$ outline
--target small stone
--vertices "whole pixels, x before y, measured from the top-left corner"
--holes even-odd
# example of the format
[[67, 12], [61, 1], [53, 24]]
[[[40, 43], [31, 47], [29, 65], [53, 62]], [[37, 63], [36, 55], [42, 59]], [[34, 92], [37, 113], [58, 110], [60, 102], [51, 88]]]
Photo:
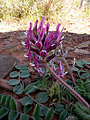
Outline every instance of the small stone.
[[14, 45], [8, 44], [10, 45], [6, 45], [4, 46], [5, 50], [8, 50], [12, 48], [17, 46], [19, 44], [12, 44]]
[[19, 33], [20, 36], [19, 39], [26, 39], [27, 38], [27, 34], [26, 36], [25, 32]]
[[88, 42], [84, 42], [76, 46], [79, 48], [84, 48], [89, 47], [90, 43], [90, 41], [86, 41]]
[[85, 54], [89, 55], [90, 53], [90, 52], [86, 51], [88, 50], [78, 49], [79, 48], [75, 49], [75, 51], [73, 52], [80, 54]]

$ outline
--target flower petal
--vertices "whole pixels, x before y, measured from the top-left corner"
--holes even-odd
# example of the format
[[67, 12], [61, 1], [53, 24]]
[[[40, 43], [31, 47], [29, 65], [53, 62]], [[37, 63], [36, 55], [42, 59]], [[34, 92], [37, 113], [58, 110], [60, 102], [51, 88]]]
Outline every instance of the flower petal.
[[48, 46], [49, 38], [48, 34], [45, 39], [45, 40], [44, 44], [43, 49], [47, 50]]
[[38, 32], [42, 30], [41, 29], [43, 26], [45, 19], [45, 17], [43, 17], [42, 16], [41, 21], [38, 28]]
[[37, 69], [39, 66], [37, 60], [37, 56], [35, 52], [33, 54], [33, 60], [36, 67]]
[[46, 33], [48, 33], [50, 25], [49, 22], [46, 24]]
[[29, 55], [27, 55], [30, 61], [32, 61], [32, 57], [30, 49], [29, 48], [28, 54]]
[[38, 38], [38, 41], [42, 41], [42, 40], [44, 37], [45, 32], [45, 28], [42, 27], [41, 32], [40, 30], [40, 34]]
[[40, 42], [36, 41], [35, 46], [40, 49], [42, 48], [42, 42]]

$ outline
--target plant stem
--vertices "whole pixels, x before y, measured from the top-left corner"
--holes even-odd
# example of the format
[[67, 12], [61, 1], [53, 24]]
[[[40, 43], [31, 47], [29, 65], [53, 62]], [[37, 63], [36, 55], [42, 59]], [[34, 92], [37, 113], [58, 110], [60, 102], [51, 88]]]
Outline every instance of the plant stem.
[[60, 78], [59, 77], [47, 64], [46, 66], [50, 73], [52, 73], [63, 85], [71, 91], [71, 94], [72, 92], [74, 96], [75, 94], [75, 97], [79, 100], [89, 108], [90, 108], [90, 106], [78, 93], [74, 90], [66, 83]]

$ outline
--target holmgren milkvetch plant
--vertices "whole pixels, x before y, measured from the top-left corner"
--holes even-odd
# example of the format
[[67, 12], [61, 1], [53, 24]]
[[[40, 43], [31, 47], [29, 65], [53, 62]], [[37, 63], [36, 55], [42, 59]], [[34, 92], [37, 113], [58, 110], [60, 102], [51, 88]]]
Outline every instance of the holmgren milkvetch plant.
[[90, 107], [88, 103], [74, 90], [65, 82], [62, 80], [63, 72], [62, 73], [63, 69], [63, 66], [60, 60], [60, 65], [58, 69], [58, 75], [55, 71], [55, 66], [53, 60], [55, 59], [56, 53], [55, 55], [55, 50], [59, 47], [62, 41], [62, 32], [64, 28], [64, 26], [60, 32], [59, 29], [59, 28], [61, 24], [59, 22], [56, 28], [56, 30], [54, 33], [53, 31], [49, 33], [49, 29], [50, 25], [48, 22], [46, 25], [46, 27], [43, 27], [43, 26], [45, 19], [43, 16], [39, 25], [38, 27], [38, 20], [36, 20], [33, 28], [32, 29], [32, 24], [30, 21], [30, 27], [28, 32], [27, 33], [27, 39], [25, 43], [24, 44], [26, 47], [28, 51], [28, 55], [27, 55], [31, 65], [35, 66], [38, 71], [41, 74], [39, 75], [43, 75], [42, 67], [43, 68], [44, 68], [48, 69], [51, 74], [59, 81], [68, 89], [72, 92], [71, 93], [84, 104], [88, 107]]

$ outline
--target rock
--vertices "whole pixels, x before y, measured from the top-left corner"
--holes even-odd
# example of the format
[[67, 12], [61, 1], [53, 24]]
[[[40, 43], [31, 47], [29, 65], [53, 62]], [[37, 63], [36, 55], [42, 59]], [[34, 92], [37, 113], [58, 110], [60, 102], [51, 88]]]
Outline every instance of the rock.
[[86, 50], [80, 49], [77, 48], [77, 50], [76, 48], [74, 52], [80, 54], [85, 54], [90, 55], [90, 52]]
[[89, 47], [90, 43], [90, 41], [86, 41], [88, 42], [84, 42], [76, 46], [79, 48], [84, 48]]
[[3, 77], [10, 69], [15, 63], [15, 61], [18, 65], [19, 61], [19, 60], [12, 56], [11, 55], [1, 54], [0, 57], [0, 78], [4, 78]]
[[13, 87], [8, 85], [8, 80], [0, 78], [0, 88], [4, 89], [8, 91], [12, 91], [12, 89]]

